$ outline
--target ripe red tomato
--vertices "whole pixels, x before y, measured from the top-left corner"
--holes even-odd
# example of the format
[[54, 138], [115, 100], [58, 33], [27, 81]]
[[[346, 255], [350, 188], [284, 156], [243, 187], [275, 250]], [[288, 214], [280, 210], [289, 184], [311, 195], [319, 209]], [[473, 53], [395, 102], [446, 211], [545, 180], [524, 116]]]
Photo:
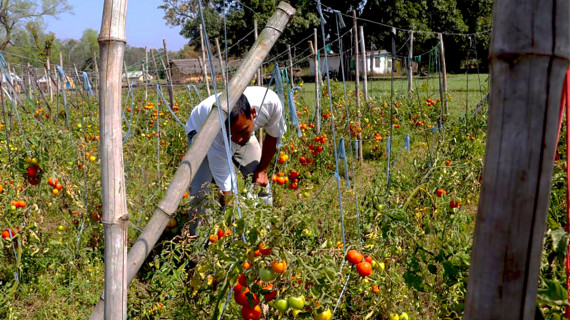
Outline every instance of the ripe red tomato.
[[361, 253], [356, 250], [349, 250], [346, 257], [349, 263], [354, 264], [358, 264], [362, 261], [363, 257]]
[[357, 269], [358, 274], [363, 277], [369, 276], [371, 274], [372, 268], [371, 264], [365, 261], [358, 263], [356, 270]]
[[271, 254], [272, 252], [272, 248], [268, 248], [264, 249], [260, 249], [260, 252], [262, 256], [272, 255]]
[[372, 257], [371, 257], [367, 255], [364, 257], [364, 258], [366, 262], [371, 263], [372, 263], [373, 260]]
[[447, 194], [446, 191], [440, 188], [438, 188], [436, 192], [436, 195], [439, 197], [443, 196], [441, 195], [445, 195]]
[[460, 206], [460, 202], [459, 202], [455, 200], [451, 200], [450, 203], [450, 207], [453, 208], [458, 208]]
[[237, 279], [239, 284], [243, 286], [244, 287], [248, 286], [247, 285], [247, 281], [246, 278], [244, 274], [240, 274]]
[[218, 239], [220, 239], [224, 237], [225, 236], [224, 231], [220, 228], [217, 233]]
[[252, 309], [248, 306], [243, 306], [241, 312], [243, 319], [247, 319], [256, 320], [260, 319], [261, 313], [261, 309], [259, 305], [255, 305]]

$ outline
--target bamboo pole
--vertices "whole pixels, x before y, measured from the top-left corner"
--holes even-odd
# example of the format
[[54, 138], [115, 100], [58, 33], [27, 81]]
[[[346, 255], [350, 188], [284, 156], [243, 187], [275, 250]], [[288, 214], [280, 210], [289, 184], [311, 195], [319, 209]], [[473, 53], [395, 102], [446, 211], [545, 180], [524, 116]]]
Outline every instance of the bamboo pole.
[[173, 107], [174, 105], [174, 100], [173, 87], [171, 70], [166, 41], [167, 40], [163, 39], [163, 45], [165, 54], [166, 64], [165, 68], [168, 81], [168, 90], [170, 101], [170, 106]]
[[484, 163], [482, 184], [473, 244], [464, 318], [468, 320], [487, 319], [535, 319], [537, 288], [542, 256], [542, 248], [549, 202], [560, 112], [561, 93], [570, 58], [570, 21], [568, 17], [570, 2], [549, 0], [506, 0], [495, 2], [490, 57], [491, 84], [487, 143]]
[[93, 55], [93, 59], [94, 83], [94, 88], [95, 92], [94, 93], [98, 100], [99, 94], [99, 86], [100, 82], [99, 75], [99, 71], [96, 53], [94, 51]]
[[219, 42], [219, 38], [216, 38], [215, 40], [216, 44], [216, 48], [218, 53], [218, 58], [220, 66], [220, 69], [222, 74], [222, 78], [224, 82], [224, 89], [227, 84], [227, 81], [225, 68], [224, 61], [222, 58], [220, 46]]
[[[217, 111], [213, 108], [200, 131], [195, 137], [193, 143], [185, 154], [181, 164], [174, 175], [164, 197], [157, 206], [152, 217], [145, 228], [128, 253], [128, 282], [133, 279], [176, 211], [197, 170], [204, 159], [217, 133], [221, 130], [221, 126]], [[224, 111], [231, 109], [235, 104], [253, 77], [272, 47], [295, 12], [295, 9], [285, 2], [281, 2], [256, 41], [246, 56], [229, 84], [229, 95], [220, 94], [220, 105]], [[99, 300], [90, 319], [102, 319], [103, 300]]]
[[368, 100], [368, 93], [367, 78], [367, 74], [369, 71], [366, 55], [365, 40], [364, 35], [363, 26], [359, 26], [360, 32], [360, 40], [362, 57], [363, 65], [363, 96], [365, 101], [367, 102]]
[[438, 33], [438, 37], [440, 45], [439, 48], [441, 64], [443, 83], [443, 92], [442, 103], [445, 114], [449, 113], [448, 112], [447, 97], [447, 83], [446, 64], [445, 57], [444, 44], [443, 40], [442, 33]]
[[127, 311], [127, 291], [128, 285], [127, 274], [128, 211], [127, 213], [123, 155], [121, 108], [121, 77], [125, 43], [125, 28], [127, 5], [127, 0], [105, 0], [103, 16], [99, 41], [102, 67], [100, 73], [100, 134], [101, 138], [100, 151], [103, 213], [102, 217], [105, 239], [105, 270], [104, 311], [105, 319], [126, 319]]
[[321, 128], [321, 120], [320, 95], [320, 68], [318, 60], [318, 51], [317, 32], [317, 28], [314, 28], [314, 44], [309, 40], [309, 45], [311, 49], [313, 55], [315, 70], [314, 68], [315, 76], [315, 124], [316, 134], [319, 135]]
[[[202, 64], [202, 69], [208, 95], [209, 97], [211, 93], [210, 91], [209, 82], [207, 74], [206, 53], [204, 41], [204, 38], [202, 24], [199, 25], [199, 30], [201, 42], [201, 47], [202, 61], [201, 66]], [[216, 79], [212, 79], [213, 82]]]
[[149, 62], [148, 59], [148, 49], [145, 45], [145, 63], [143, 67], [143, 78], [145, 86], [145, 103], [147, 102], [148, 96], [148, 82], [151, 81], [147, 78], [149, 78], [148, 67]]
[[413, 90], [413, 61], [412, 63], [413, 55], [413, 31], [410, 31], [409, 54], [408, 52], [408, 92], [412, 92]]
[[[262, 74], [261, 69], [260, 67], [257, 71], [257, 84], [258, 86], [262, 86]], [[263, 129], [260, 127], [258, 131], [258, 140], [261, 147], [262, 149], [263, 141]], [[258, 26], [257, 19], [254, 19], [254, 38], [256, 42], [258, 38]]]
[[[355, 97], [357, 109], [357, 114], [358, 114], [357, 118], [360, 125], [361, 120], [361, 116], [360, 105], [361, 104], [360, 97], [359, 64], [358, 59], [359, 55], [358, 40], [358, 32], [356, 15], [356, 11], [353, 9], [353, 29], [354, 53], [353, 57], [355, 64]], [[358, 137], [358, 157], [361, 164], [363, 163], [362, 138], [361, 132], [359, 133], [357, 139]]]
[[293, 67], [292, 59], [291, 48], [289, 44], [287, 44], [288, 57], [289, 63], [289, 72], [290, 76], [291, 88], [294, 87]]
[[52, 88], [50, 78], [51, 80], [51, 69], [49, 57], [46, 60], [46, 69], [44, 70], [45, 72], [46, 81], [48, 86], [50, 101], [51, 103], [53, 100], [53, 90]]

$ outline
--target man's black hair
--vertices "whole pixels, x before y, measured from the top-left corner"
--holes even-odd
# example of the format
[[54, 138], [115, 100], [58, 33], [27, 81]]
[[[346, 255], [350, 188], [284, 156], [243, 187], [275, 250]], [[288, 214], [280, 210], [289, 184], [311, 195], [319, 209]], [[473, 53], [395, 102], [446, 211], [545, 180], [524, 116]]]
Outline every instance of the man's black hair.
[[235, 123], [240, 115], [245, 115], [248, 119], [251, 115], [251, 107], [248, 100], [244, 94], [242, 94], [236, 103], [229, 115], [230, 123]]

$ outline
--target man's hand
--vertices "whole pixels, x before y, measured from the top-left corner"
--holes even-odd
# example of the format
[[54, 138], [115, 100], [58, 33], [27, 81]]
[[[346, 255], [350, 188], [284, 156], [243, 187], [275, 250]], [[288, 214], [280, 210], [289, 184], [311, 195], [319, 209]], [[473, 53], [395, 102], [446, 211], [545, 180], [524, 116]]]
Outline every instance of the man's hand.
[[256, 170], [253, 175], [252, 179], [253, 183], [259, 185], [263, 187], [266, 187], [268, 183], [267, 171], [258, 171]]

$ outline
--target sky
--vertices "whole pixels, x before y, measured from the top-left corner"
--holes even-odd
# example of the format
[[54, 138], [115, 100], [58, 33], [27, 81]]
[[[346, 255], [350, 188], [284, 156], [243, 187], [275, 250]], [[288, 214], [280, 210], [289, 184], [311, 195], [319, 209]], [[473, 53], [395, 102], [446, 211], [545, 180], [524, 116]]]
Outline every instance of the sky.
[[[187, 41], [186, 39], [179, 35], [180, 27], [173, 27], [167, 26], [163, 17], [163, 10], [157, 8], [162, 2], [162, 0], [130, 0], [127, 5], [126, 35], [127, 45], [137, 47], [162, 48], [163, 44], [162, 40], [166, 38], [167, 46], [169, 51], [176, 51], [182, 48]], [[67, 38], [80, 39], [84, 30], [90, 28], [99, 32], [101, 27], [104, 0], [68, 0], [68, 4], [73, 7], [72, 13], [64, 13], [59, 15], [57, 19], [50, 17], [43, 18], [47, 26], [46, 32], [54, 32], [57, 38], [62, 40]]]

